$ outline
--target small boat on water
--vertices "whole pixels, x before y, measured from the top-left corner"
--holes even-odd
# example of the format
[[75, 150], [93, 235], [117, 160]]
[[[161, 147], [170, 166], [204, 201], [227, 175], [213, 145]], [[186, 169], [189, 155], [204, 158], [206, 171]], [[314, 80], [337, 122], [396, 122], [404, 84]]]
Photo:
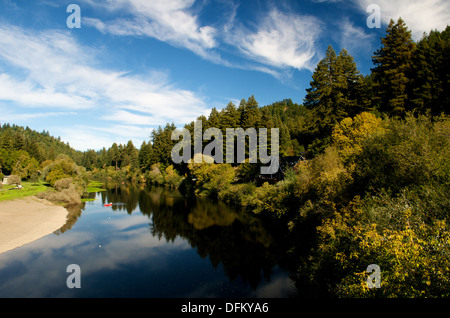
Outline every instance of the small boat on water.
[[111, 206], [114, 204], [110, 203], [108, 203], [103, 205], [106, 207]]

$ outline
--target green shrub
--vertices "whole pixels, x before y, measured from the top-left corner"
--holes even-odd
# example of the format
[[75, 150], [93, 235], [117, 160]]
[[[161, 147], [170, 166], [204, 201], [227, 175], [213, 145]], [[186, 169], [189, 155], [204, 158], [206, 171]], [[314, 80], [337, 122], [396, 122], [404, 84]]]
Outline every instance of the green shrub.
[[165, 170], [164, 181], [166, 186], [167, 186], [174, 189], [178, 188], [181, 184], [183, 180], [183, 177], [179, 175], [172, 165], [169, 165]]
[[146, 173], [146, 177], [147, 181], [148, 184], [163, 185], [165, 181], [162, 173], [160, 168], [160, 164], [154, 164], [151, 166], [151, 170]]
[[77, 166], [73, 160], [67, 156], [63, 155], [59, 155], [54, 161], [48, 161], [44, 162], [43, 175], [44, 179], [52, 186], [54, 186], [56, 181], [66, 178], [71, 178], [75, 179], [77, 178], [81, 178], [82, 174], [81, 168]]
[[229, 164], [215, 164], [212, 157], [200, 154], [194, 155], [194, 160], [189, 160], [188, 167], [193, 181], [195, 181], [195, 192], [197, 195], [204, 196], [218, 197], [220, 191], [224, 189], [234, 181], [235, 177], [235, 169]]
[[196, 166], [190, 168], [192, 174], [196, 180], [196, 194], [203, 196], [217, 197], [220, 191], [226, 188], [230, 183], [234, 181], [235, 175], [235, 171], [233, 167], [229, 164], [202, 163], [203, 164], [195, 164]]
[[260, 164], [252, 163], [249, 162], [249, 158], [244, 161], [246, 162], [240, 163], [236, 171], [236, 176], [239, 181], [240, 182], [247, 183], [255, 181], [259, 176], [260, 174], [260, 169], [261, 165]]
[[253, 200], [252, 196], [255, 194], [256, 186], [251, 183], [246, 183], [244, 184], [230, 184], [224, 187], [219, 191], [218, 196], [219, 199], [231, 204], [244, 207], [251, 207], [253, 204]]
[[255, 213], [268, 212], [280, 216], [284, 215], [290, 212], [294, 202], [296, 201], [293, 194], [291, 186], [292, 186], [292, 180], [284, 180], [272, 185], [271, 185], [266, 182], [260, 187], [257, 188], [249, 203], [253, 208], [253, 212]]
[[408, 186], [414, 186], [438, 183], [450, 186], [450, 129], [450, 119], [444, 117], [433, 121], [423, 115], [418, 118], [408, 116], [404, 121], [389, 119], [385, 120], [385, 134], [371, 136], [363, 141], [361, 151], [355, 158], [356, 165], [353, 176], [357, 186], [362, 192], [380, 189], [388, 189], [395, 193]]

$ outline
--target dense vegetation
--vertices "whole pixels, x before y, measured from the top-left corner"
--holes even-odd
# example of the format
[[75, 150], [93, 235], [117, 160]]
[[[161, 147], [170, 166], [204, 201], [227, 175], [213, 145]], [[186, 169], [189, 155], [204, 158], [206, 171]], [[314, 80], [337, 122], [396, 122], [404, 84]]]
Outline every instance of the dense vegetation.
[[[298, 277], [299, 290], [316, 291], [311, 295], [349, 297], [450, 297], [450, 120], [448, 113], [450, 106], [450, 26], [444, 32], [432, 31], [415, 44], [403, 20], [390, 23], [381, 42], [382, 47], [374, 53], [372, 72], [365, 76], [359, 73], [356, 64], [346, 50], [336, 53], [330, 45], [314, 72], [302, 106], [288, 99], [261, 107], [252, 95], [237, 106], [231, 103], [219, 111], [214, 107], [208, 117], [201, 116], [203, 132], [212, 127], [220, 129], [225, 136], [226, 128], [280, 128], [280, 156], [302, 156], [307, 159], [284, 171], [283, 180], [264, 180], [259, 173], [260, 163], [200, 163], [172, 164], [171, 149], [178, 142], [170, 140], [175, 124], [168, 124], [153, 131], [149, 141], [136, 148], [130, 140], [126, 145], [114, 144], [107, 149], [78, 152], [46, 133], [37, 133], [28, 128], [5, 124], [0, 128], [0, 167], [3, 173], [18, 175], [21, 179], [44, 180], [54, 187], [56, 192], [85, 191], [86, 181], [93, 178], [123, 179], [178, 188], [188, 195], [209, 196], [237, 205], [272, 221], [273, 226], [283, 234], [283, 251]], [[369, 289], [366, 284], [368, 264], [378, 264], [382, 272], [381, 288]], [[185, 125], [193, 137], [194, 126], [193, 122]]]

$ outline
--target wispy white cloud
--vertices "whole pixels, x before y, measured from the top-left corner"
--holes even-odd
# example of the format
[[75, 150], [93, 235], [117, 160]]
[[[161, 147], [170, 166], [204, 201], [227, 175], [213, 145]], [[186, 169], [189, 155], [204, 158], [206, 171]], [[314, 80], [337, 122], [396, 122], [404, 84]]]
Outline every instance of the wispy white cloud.
[[62, 107], [68, 109], [75, 109], [88, 108], [93, 106], [92, 102], [84, 97], [75, 93], [66, 92], [66, 93], [58, 91], [55, 87], [46, 86], [42, 87], [37, 83], [29, 79], [22, 80], [12, 77], [8, 74], [0, 73], [0, 100], [7, 100], [15, 102], [28, 107], [43, 107], [41, 106], [56, 108]]
[[161, 125], [161, 121], [156, 121], [154, 117], [146, 115], [138, 114], [127, 111], [126, 110], [118, 109], [119, 110], [114, 110], [105, 114], [101, 115], [101, 119], [109, 121], [114, 121], [119, 122], [130, 125]]
[[448, 0], [429, 0], [425, 1], [421, 0], [354, 0], [364, 12], [369, 4], [375, 4], [379, 5], [381, 12], [381, 20], [387, 25], [391, 19], [397, 20], [400, 16], [404, 20], [408, 27], [412, 31], [413, 39], [418, 41], [422, 36], [424, 32], [429, 32], [434, 29], [443, 30], [450, 22], [450, 4]]
[[312, 16], [302, 15], [286, 12], [282, 12], [274, 7], [269, 13], [258, 22], [255, 32], [240, 25], [236, 25], [227, 40], [230, 43], [234, 43], [246, 56], [263, 64], [280, 68], [313, 69], [315, 64], [316, 48], [316, 42], [322, 30], [320, 20]]
[[216, 28], [206, 25], [204, 26], [200, 25], [197, 15], [192, 8], [195, 0], [154, 0], [150, 1], [142, 0], [118, 0], [116, 1], [108, 1], [100, 3], [92, 3], [105, 9], [111, 11], [121, 10], [130, 14], [132, 18], [118, 18], [108, 21], [101, 21], [100, 19], [87, 17], [83, 20], [86, 25], [94, 27], [104, 33], [109, 33], [117, 35], [132, 35], [152, 37], [179, 47], [184, 47], [202, 56], [208, 56], [207, 50], [216, 46], [215, 34]]
[[365, 54], [370, 54], [372, 48], [368, 44], [374, 40], [374, 33], [366, 33], [364, 28], [356, 26], [348, 19], [344, 19], [339, 25], [340, 43], [341, 47], [346, 49], [349, 53], [353, 54], [356, 52], [362, 52]]

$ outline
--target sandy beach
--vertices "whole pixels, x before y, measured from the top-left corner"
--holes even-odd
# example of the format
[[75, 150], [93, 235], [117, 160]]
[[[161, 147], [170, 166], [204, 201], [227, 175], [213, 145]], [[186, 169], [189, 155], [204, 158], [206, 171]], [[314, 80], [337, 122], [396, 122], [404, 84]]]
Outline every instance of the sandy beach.
[[0, 254], [34, 241], [44, 236], [52, 233], [62, 227], [66, 222], [68, 211], [64, 208], [53, 204], [46, 200], [39, 199], [33, 196], [9, 201], [4, 201], [0, 202]]

